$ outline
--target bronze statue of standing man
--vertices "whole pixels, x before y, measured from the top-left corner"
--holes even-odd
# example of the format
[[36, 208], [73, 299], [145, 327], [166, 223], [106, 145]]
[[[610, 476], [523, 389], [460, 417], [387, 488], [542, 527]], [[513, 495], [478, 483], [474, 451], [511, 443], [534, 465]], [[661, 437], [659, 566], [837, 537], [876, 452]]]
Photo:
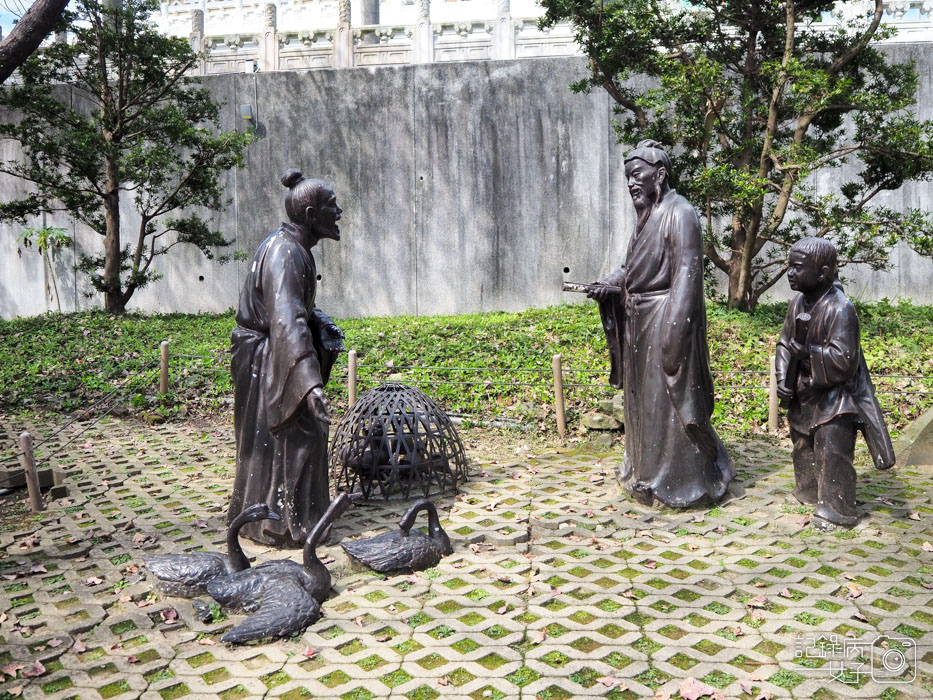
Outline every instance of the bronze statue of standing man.
[[232, 373], [234, 384], [234, 417], [237, 457], [237, 471], [227, 519], [230, 523], [245, 507], [265, 501], [283, 519], [247, 523], [241, 534], [255, 541], [275, 546], [300, 546], [329, 505], [327, 445], [330, 405], [324, 391], [334, 360], [343, 349], [341, 330], [315, 304], [317, 273], [311, 250], [321, 239], [339, 240], [338, 222], [342, 212], [332, 188], [321, 180], [305, 178], [299, 170], [287, 170], [281, 182], [288, 189], [284, 204], [289, 219], [263, 241], [253, 257], [241, 293], [232, 340]]
[[[659, 143], [645, 139], [624, 159], [628, 186], [637, 216], [636, 229], [629, 243], [625, 265], [588, 294], [598, 302], [610, 352], [611, 365], [610, 384], [624, 390], [625, 434], [624, 460], [617, 475], [623, 487], [639, 502], [649, 505], [656, 500], [668, 506], [683, 507], [720, 500], [736, 471], [710, 421], [714, 401], [707, 346], [701, 230], [698, 216], [689, 202], [670, 187], [671, 162]], [[612, 294], [611, 287], [621, 288], [622, 294]]]

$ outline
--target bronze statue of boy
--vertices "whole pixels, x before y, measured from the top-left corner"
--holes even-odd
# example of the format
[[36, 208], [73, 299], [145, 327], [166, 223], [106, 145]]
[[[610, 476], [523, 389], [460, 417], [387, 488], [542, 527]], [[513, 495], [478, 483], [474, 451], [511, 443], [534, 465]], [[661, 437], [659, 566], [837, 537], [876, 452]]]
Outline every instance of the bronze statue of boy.
[[857, 430], [863, 431], [876, 467], [890, 469], [896, 459], [860, 346], [859, 325], [855, 308], [835, 279], [837, 254], [833, 243], [821, 238], [805, 238], [794, 244], [789, 253], [788, 280], [792, 289], [801, 292], [790, 302], [776, 351], [776, 369], [779, 396], [788, 409], [796, 485], [793, 494], [800, 503], [814, 505], [815, 525], [827, 528], [834, 526], [853, 527], [858, 519], [856, 504], [856, 474], [853, 466], [854, 446]]

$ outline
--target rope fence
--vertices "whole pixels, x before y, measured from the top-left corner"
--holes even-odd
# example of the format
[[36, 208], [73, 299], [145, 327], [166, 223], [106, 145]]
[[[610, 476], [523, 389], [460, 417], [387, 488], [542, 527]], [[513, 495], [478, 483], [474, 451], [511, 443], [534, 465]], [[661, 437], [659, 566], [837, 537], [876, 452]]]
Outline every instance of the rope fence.
[[[564, 367], [561, 354], [551, 357], [551, 367], [482, 367], [468, 366], [376, 365], [358, 364], [358, 352], [350, 350], [345, 361], [336, 363], [332, 373], [346, 389], [349, 407], [355, 403], [361, 387], [377, 386], [392, 378], [417, 387], [446, 387], [454, 391], [459, 387], [465, 388], [464, 393], [481, 388], [493, 391], [521, 388], [534, 390], [536, 401], [548, 396], [553, 405], [558, 435], [565, 436], [567, 424], [565, 406], [567, 395], [589, 390], [608, 391], [608, 370]], [[157, 380], [160, 396], [168, 396], [172, 385], [171, 360], [180, 360], [186, 365], [175, 377], [176, 384], [182, 378], [207, 374], [226, 377], [232, 388], [228, 355], [171, 354], [169, 342], [164, 340], [159, 346], [159, 360], [141, 368], [54, 430], [37, 441], [28, 433], [21, 433], [19, 450], [0, 458], [0, 468], [13, 473], [0, 479], [0, 489], [17, 480], [25, 473], [33, 511], [42, 506], [37, 473], [39, 465], [47, 464], [68, 446], [111, 414], [123, 401], [151, 389]], [[724, 370], [712, 372], [713, 377], [729, 378], [727, 384], [715, 384], [716, 392], [731, 391], [734, 402], [741, 392], [768, 392], [768, 431], [778, 431], [778, 411], [777, 382], [772, 355], [769, 370]], [[873, 375], [877, 393], [905, 396], [933, 396], [933, 375], [903, 375]], [[80, 429], [36, 460], [34, 453], [80, 420], [84, 421]], [[493, 397], [486, 394], [471, 400], [488, 400]], [[17, 462], [21, 464], [22, 472], [11, 467]], [[484, 379], [472, 378], [470, 374], [488, 377]], [[513, 382], [502, 379], [511, 376], [517, 377]], [[746, 378], [752, 381], [736, 384]], [[396, 376], [402, 373], [409, 375], [402, 378]], [[894, 381], [896, 388], [887, 388]]]
[[[355, 403], [360, 388], [380, 385], [395, 374], [408, 373], [403, 382], [418, 387], [457, 387], [498, 389], [509, 388], [526, 388], [549, 392], [553, 400], [559, 434], [563, 436], [566, 429], [566, 417], [564, 407], [566, 391], [592, 390], [608, 390], [608, 370], [564, 367], [561, 355], [552, 356], [552, 367], [522, 367], [514, 368], [498, 367], [397, 365], [393, 364], [377, 365], [359, 364], [357, 351], [350, 349], [346, 361], [336, 364], [333, 371], [345, 379], [349, 406]], [[719, 377], [759, 379], [758, 383], [739, 383], [715, 384], [716, 391], [745, 392], [766, 392], [768, 396], [768, 429], [775, 432], [778, 428], [778, 411], [777, 382], [772, 355], [769, 370], [729, 370], [711, 371], [715, 381]], [[933, 375], [873, 375], [874, 384], [885, 386], [894, 381], [910, 385], [897, 388], [876, 388], [877, 394], [895, 394], [905, 396], [933, 396]], [[210, 355], [177, 354], [173, 357], [205, 363], [229, 362], [229, 358]], [[186, 372], [223, 373], [230, 374], [229, 366], [215, 366], [186, 367]], [[505, 381], [500, 378], [504, 375], [539, 375], [543, 381]], [[169, 377], [167, 343], [163, 343], [161, 377]], [[463, 377], [469, 373], [492, 376], [496, 379], [475, 379]], [[602, 377], [602, 382], [581, 381], [575, 377]], [[439, 374], [451, 374], [464, 378], [438, 377]], [[912, 389], [915, 384], [930, 388]]]
[[[68, 446], [107, 417], [124, 401], [131, 395], [151, 387], [154, 380], [160, 370], [161, 363], [150, 363], [150, 365], [132, 374], [89, 406], [79, 411], [56, 429], [37, 440], [28, 432], [21, 433], [19, 437], [19, 451], [0, 459], [0, 467], [13, 472], [7, 476], [0, 478], [0, 488], [4, 488], [20, 479], [21, 473], [12, 466], [19, 463], [26, 477], [32, 511], [37, 513], [41, 508], [41, 499], [38, 495], [38, 470], [48, 463]], [[80, 429], [50, 451], [44, 454], [41, 460], [36, 460], [35, 451], [59, 435], [84, 417], [94, 415], [93, 419], [83, 423]]]

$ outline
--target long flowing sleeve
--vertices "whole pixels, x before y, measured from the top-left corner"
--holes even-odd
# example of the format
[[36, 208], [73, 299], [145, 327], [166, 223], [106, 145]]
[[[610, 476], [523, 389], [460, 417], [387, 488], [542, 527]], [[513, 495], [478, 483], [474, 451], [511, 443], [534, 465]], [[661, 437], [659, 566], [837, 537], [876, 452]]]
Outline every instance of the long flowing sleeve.
[[860, 354], [859, 323], [853, 305], [840, 303], [833, 306], [831, 322], [825, 325], [826, 336], [820, 338], [820, 344], [809, 345], [811, 384], [814, 390], [843, 384], [855, 375], [859, 367]]
[[672, 207], [670, 224], [665, 228], [670, 256], [671, 274], [670, 299], [664, 318], [666, 332], [662, 340], [661, 355], [662, 367], [667, 375], [675, 375], [684, 364], [684, 353], [689, 349], [684, 340], [694, 336], [697, 325], [705, 321], [702, 307], [704, 296], [702, 275], [703, 265], [702, 240], [699, 220], [692, 206], [684, 202], [684, 205]]
[[271, 246], [263, 260], [260, 275], [269, 326], [269, 355], [267, 367], [265, 391], [269, 428], [274, 432], [293, 419], [310, 391], [323, 385], [321, 370], [308, 320], [307, 301], [309, 293], [313, 294], [315, 284], [313, 263], [309, 255], [298, 243], [285, 240], [278, 245]]

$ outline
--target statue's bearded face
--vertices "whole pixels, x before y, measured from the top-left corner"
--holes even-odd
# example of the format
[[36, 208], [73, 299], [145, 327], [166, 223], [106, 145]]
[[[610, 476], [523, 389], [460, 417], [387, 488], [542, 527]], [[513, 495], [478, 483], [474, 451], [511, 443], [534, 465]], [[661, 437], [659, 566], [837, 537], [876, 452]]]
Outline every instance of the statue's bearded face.
[[341, 217], [342, 210], [337, 203], [336, 196], [330, 188], [322, 187], [317, 191], [316, 200], [316, 212], [309, 223], [312, 229], [317, 235], [319, 239], [324, 238], [335, 240], [340, 240], [340, 234], [337, 222]]
[[662, 166], [656, 166], [636, 158], [626, 162], [625, 168], [629, 191], [636, 209], [640, 211], [652, 206], [659, 200], [660, 186], [666, 174]]

